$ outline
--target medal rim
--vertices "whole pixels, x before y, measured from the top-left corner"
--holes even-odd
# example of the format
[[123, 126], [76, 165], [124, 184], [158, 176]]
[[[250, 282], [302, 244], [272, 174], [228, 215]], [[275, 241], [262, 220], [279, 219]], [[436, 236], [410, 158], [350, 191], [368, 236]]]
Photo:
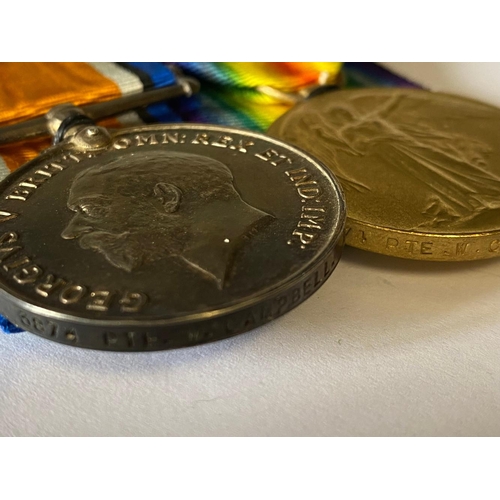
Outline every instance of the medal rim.
[[[137, 319], [128, 318], [118, 319], [93, 318], [89, 316], [82, 316], [72, 313], [62, 313], [34, 303], [6, 285], [2, 276], [0, 280], [0, 304], [8, 303], [20, 309], [54, 321], [63, 321], [96, 328], [103, 327], [111, 328], [132, 327], [171, 327], [194, 324], [217, 319], [249, 309], [287, 291], [308, 278], [321, 262], [325, 261], [339, 247], [339, 253], [334, 262], [332, 272], [340, 258], [340, 252], [344, 242], [344, 230], [346, 222], [346, 204], [341, 185], [331, 170], [322, 162], [301, 148], [265, 134], [241, 128], [212, 124], [186, 123], [140, 125], [135, 127], [117, 128], [107, 129], [113, 138], [132, 133], [139, 133], [145, 131], [156, 131], [182, 129], [205, 131], [209, 130], [224, 133], [239, 133], [284, 147], [312, 163], [328, 178], [336, 195], [338, 208], [337, 219], [332, 225], [331, 236], [320, 252], [315, 255], [307, 264], [292, 275], [273, 286], [264, 289], [252, 297], [229, 306], [173, 318]], [[13, 182], [30, 170], [35, 162], [39, 162], [58, 151], [69, 152], [68, 142], [49, 147], [32, 160], [17, 169], [0, 182], [0, 195]], [[311, 295], [330, 277], [329, 275]], [[276, 316], [284, 314], [295, 306]], [[330, 196], [327, 201], [332, 202]]]
[[[407, 230], [373, 223], [350, 216], [347, 206], [346, 229], [351, 225], [363, 230], [375, 232], [379, 236], [412, 236], [421, 238], [432, 239], [432, 242], [443, 243], [452, 239], [455, 244], [468, 244], [473, 237], [482, 240], [489, 240], [500, 236], [500, 219], [498, 229], [483, 231], [469, 231], [450, 233], [443, 233], [432, 231]], [[285, 120], [297, 107], [306, 106], [309, 101], [324, 99], [331, 93], [336, 95], [361, 93], [369, 91], [382, 94], [394, 91], [402, 91], [415, 94], [428, 94], [456, 99], [462, 102], [481, 106], [494, 110], [500, 114], [500, 107], [475, 99], [447, 92], [434, 91], [420, 88], [398, 87], [365, 87], [353, 89], [339, 89], [319, 94], [297, 104], [283, 114], [268, 128], [266, 132], [277, 138], [287, 142], [287, 138], [275, 133], [274, 130], [280, 122]], [[477, 254], [457, 256], [448, 256], [396, 255], [375, 244], [369, 248], [365, 245], [358, 243], [346, 235], [346, 245], [383, 255], [411, 260], [421, 260], [439, 262], [455, 262], [483, 260], [500, 257], [498, 252], [492, 253], [485, 247]], [[334, 171], [313, 153], [308, 153], [325, 165], [335, 175]]]

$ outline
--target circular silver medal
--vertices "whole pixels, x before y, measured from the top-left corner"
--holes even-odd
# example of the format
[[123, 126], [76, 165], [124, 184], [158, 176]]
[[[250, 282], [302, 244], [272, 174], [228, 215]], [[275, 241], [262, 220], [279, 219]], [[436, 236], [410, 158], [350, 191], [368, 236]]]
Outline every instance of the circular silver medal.
[[340, 256], [346, 214], [341, 188], [328, 169], [301, 150], [261, 134], [216, 126], [183, 124], [148, 126], [110, 132], [98, 126], [82, 126], [75, 136], [51, 148], [0, 183], [0, 312], [21, 328], [54, 341], [86, 348], [127, 351], [172, 349], [222, 339], [252, 329], [291, 310], [318, 289], [332, 273]]

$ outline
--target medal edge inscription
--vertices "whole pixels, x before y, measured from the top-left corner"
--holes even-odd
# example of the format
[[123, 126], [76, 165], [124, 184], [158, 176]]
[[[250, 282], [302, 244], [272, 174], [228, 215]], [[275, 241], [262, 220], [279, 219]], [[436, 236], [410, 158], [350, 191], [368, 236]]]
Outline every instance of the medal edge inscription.
[[[337, 266], [343, 239], [343, 222], [345, 218], [345, 207], [339, 186], [327, 168], [309, 158], [301, 151], [292, 147], [293, 151], [319, 167], [336, 194], [337, 209], [328, 238], [316, 255], [304, 268], [300, 276], [295, 276], [264, 292], [256, 300], [215, 311], [216, 316], [210, 329], [202, 316], [184, 324], [153, 325], [151, 321], [132, 320], [123, 322], [115, 320], [102, 321], [106, 326], [98, 326], [102, 333], [97, 333], [96, 328], [85, 325], [86, 318], [49, 311], [52, 314], [43, 314], [43, 307], [28, 303], [20, 307], [23, 299], [2, 289], [5, 316], [19, 326], [38, 335], [67, 344], [90, 348], [114, 350], [158, 350], [187, 346], [220, 339], [242, 333], [282, 315], [297, 306], [322, 285]], [[2, 184], [7, 193], [6, 199], [25, 201], [39, 187], [35, 182], [25, 186], [24, 174], [30, 170], [31, 162]], [[272, 165], [288, 161], [285, 157], [270, 149], [263, 153], [254, 155]], [[200, 130], [228, 131], [247, 135], [246, 131], [220, 127], [196, 127]], [[162, 127], [140, 127], [139, 132], [164, 131]], [[251, 134], [269, 142], [282, 143], [259, 134]], [[4, 211], [1, 215], [6, 220], [11, 220], [13, 213]], [[29, 193], [16, 192], [19, 187], [28, 189]], [[302, 249], [309, 242], [299, 238]], [[165, 331], [159, 334], [150, 332], [160, 328]], [[68, 158], [78, 163], [78, 158], [73, 155]], [[117, 131], [117, 136], [132, 131]], [[226, 147], [230, 144], [220, 143], [217, 147]], [[145, 145], [149, 142], [137, 136]], [[62, 170], [56, 167], [52, 175]], [[292, 182], [294, 176], [286, 173]], [[307, 213], [308, 224], [312, 221]], [[36, 266], [32, 263], [33, 271]]]
[[490, 259], [500, 256], [500, 231], [481, 234], [441, 235], [393, 230], [365, 224], [348, 218], [346, 224], [345, 241], [346, 245], [384, 255], [415, 260], [459, 262]]
[[0, 290], [2, 298], [4, 316], [19, 327], [39, 336], [63, 344], [98, 350], [131, 351], [166, 350], [192, 346], [224, 339], [243, 333], [263, 325], [285, 314], [298, 306], [319, 289], [327, 280], [335, 269], [340, 259], [342, 248], [342, 242], [336, 241], [328, 253], [318, 260], [309, 272], [271, 294], [265, 299], [244, 308], [215, 317], [171, 326], [152, 326], [146, 322], [137, 321], [136, 325], [112, 326], [114, 325], [99, 326], [58, 319], [43, 313], [37, 313], [32, 310], [42, 308], [19, 304], [12, 296], [6, 296], [5, 290]]

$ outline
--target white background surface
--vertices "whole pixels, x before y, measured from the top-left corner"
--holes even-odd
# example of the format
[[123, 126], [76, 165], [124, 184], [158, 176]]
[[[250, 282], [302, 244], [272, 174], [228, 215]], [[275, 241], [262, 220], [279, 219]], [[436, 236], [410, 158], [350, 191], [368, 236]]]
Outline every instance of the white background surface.
[[[90, 351], [63, 346], [28, 334], [0, 335], [0, 435], [474, 435], [498, 435], [500, 431], [500, 259], [474, 263], [427, 263], [399, 260], [347, 248], [337, 270], [317, 294], [285, 316], [250, 333], [209, 345], [169, 352], [124, 354]], [[390, 66], [431, 87], [471, 95], [500, 105], [500, 66], [428, 65], [418, 67]], [[453, 78], [447, 68], [453, 68]]]

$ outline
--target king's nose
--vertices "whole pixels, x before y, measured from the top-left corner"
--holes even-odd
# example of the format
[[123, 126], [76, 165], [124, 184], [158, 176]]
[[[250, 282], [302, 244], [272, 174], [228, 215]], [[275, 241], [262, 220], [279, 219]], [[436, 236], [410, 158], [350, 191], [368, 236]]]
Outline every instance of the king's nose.
[[75, 216], [61, 234], [62, 238], [67, 239], [75, 239], [86, 233], [90, 232], [93, 228], [87, 224], [83, 221], [79, 220], [79, 216]]

